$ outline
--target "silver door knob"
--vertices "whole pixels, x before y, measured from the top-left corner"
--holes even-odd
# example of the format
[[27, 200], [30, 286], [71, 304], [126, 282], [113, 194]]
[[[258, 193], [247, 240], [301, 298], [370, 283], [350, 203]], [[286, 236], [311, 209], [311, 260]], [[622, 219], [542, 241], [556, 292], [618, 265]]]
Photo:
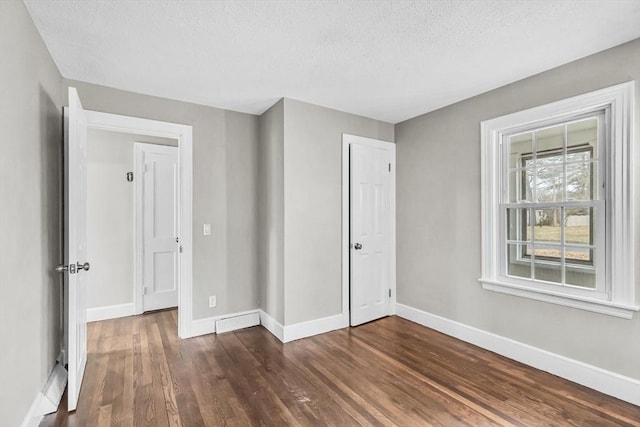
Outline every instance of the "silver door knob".
[[80, 270], [89, 271], [90, 267], [90, 266], [89, 262], [85, 262], [84, 264], [77, 263], [77, 270], [80, 271]]
[[362, 249], [362, 245], [359, 243], [355, 243], [354, 245], [354, 249], [357, 250], [358, 250]]

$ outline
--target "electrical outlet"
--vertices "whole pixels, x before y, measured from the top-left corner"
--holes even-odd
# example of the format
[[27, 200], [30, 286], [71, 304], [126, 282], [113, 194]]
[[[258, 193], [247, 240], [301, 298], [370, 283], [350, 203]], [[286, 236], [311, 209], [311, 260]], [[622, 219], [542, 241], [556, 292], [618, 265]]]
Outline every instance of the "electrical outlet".
[[217, 303], [217, 301], [216, 296], [210, 296], [209, 299], [209, 307], [211, 308], [216, 307]]

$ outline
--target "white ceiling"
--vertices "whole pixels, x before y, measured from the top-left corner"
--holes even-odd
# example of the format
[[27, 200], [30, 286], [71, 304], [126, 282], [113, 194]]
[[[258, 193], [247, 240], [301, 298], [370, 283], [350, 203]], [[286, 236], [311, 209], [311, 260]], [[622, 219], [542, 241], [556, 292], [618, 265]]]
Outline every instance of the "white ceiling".
[[24, 0], [63, 77], [121, 89], [260, 115], [282, 96], [394, 123], [407, 119], [636, 38], [640, 38], [640, 0], [484, 0], [374, 1], [310, 0], [234, 0], [218, 1], [162, 0], [140, 1], [95, 0]]

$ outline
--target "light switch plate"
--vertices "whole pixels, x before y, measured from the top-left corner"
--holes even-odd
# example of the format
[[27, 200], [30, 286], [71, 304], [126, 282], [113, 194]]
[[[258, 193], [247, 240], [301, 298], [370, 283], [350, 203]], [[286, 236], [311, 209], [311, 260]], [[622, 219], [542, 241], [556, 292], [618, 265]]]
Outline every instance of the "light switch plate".
[[203, 235], [206, 236], [211, 235], [211, 224], [203, 224]]

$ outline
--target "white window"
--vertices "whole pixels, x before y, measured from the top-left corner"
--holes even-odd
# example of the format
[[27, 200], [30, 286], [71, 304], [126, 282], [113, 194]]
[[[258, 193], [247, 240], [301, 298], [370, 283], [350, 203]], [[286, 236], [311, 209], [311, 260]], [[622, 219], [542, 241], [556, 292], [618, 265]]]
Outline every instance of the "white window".
[[482, 276], [480, 280], [487, 289], [627, 318], [638, 310], [634, 297], [634, 247], [634, 173], [636, 166], [632, 128], [634, 83], [630, 82], [539, 107], [482, 122]]

